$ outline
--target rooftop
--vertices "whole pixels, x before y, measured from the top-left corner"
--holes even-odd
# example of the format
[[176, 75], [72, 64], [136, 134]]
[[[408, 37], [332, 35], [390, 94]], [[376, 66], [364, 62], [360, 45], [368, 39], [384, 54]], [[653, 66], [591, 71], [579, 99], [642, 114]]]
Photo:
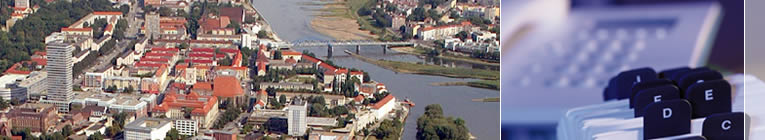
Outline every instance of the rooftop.
[[233, 97], [245, 95], [239, 81], [236, 77], [230, 76], [217, 76], [214, 80], [213, 94], [214, 96], [227, 97]]

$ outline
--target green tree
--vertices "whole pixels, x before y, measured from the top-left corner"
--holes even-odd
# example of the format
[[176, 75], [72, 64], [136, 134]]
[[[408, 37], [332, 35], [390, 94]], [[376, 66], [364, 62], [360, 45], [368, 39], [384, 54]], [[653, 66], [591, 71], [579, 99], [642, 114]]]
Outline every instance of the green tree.
[[468, 33], [465, 31], [462, 31], [458, 32], [455, 36], [455, 37], [461, 39], [459, 40], [466, 41], [464, 40], [468, 37]]
[[281, 96], [280, 94], [279, 100], [280, 105], [281, 104], [285, 104], [286, 102], [286, 96], [282, 94]]
[[282, 59], [282, 52], [278, 50], [274, 51], [273, 59]]
[[102, 140], [104, 139], [103, 136], [100, 132], [97, 132], [93, 134], [89, 136], [88, 136], [87, 140]]
[[66, 126], [62, 128], [61, 133], [62, 135], [67, 137], [71, 135], [72, 133], [72, 126], [70, 125], [66, 125]]
[[177, 140], [181, 139], [181, 135], [180, 135], [178, 130], [174, 128], [171, 129], [171, 130], [167, 132], [166, 137], [163, 139], [168, 140]]
[[442, 107], [438, 104], [432, 104], [425, 107], [425, 114], [418, 118], [417, 123], [417, 139], [432, 139], [455, 140], [460, 140], [469, 139], [469, 133], [467, 128], [465, 125], [465, 121], [460, 118], [455, 119], [452, 117], [444, 117]]
[[257, 37], [260, 38], [269, 38], [268, 35], [268, 33], [264, 30], [260, 30], [259, 32], [258, 30]]

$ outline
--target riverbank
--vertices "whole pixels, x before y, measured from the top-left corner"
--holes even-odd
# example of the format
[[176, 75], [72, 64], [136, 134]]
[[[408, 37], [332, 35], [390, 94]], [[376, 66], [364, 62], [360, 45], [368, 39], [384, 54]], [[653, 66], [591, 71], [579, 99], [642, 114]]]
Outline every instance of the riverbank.
[[472, 101], [477, 102], [499, 102], [500, 100], [500, 98], [498, 97], [491, 97], [489, 98], [482, 98], [472, 99]]
[[438, 76], [442, 76], [454, 78], [471, 78], [487, 80], [499, 80], [499, 71], [495, 71], [479, 69], [461, 68], [456, 68], [444, 67], [436, 65], [423, 64], [404, 62], [384, 60], [377, 60], [358, 55], [346, 50], [344, 51], [351, 56], [357, 58], [361, 60], [396, 72]]
[[355, 0], [354, 1], [336, 0], [331, 1], [320, 1], [305, 5], [323, 5], [322, 9], [314, 10], [315, 14], [309, 25], [319, 33], [326, 35], [338, 40], [371, 40], [376, 39], [377, 36], [366, 30], [362, 30], [363, 28], [359, 23], [355, 11], [360, 7], [366, 4], [369, 0]]
[[482, 80], [478, 81], [460, 82], [441, 82], [431, 83], [431, 85], [438, 86], [466, 86], [478, 88], [490, 89], [495, 90], [499, 90], [499, 80]]
[[248, 2], [250, 1], [244, 1], [243, 7], [246, 9], [244, 10], [253, 11], [258, 15], [256, 16], [261, 17], [262, 20], [258, 20], [263, 26], [263, 30], [264, 30], [268, 33], [270, 38], [277, 42], [281, 42], [282, 41], [273, 30], [270, 24], [257, 9], [253, 7], [251, 3]]
[[[485, 61], [478, 59], [466, 57], [443, 54], [443, 55], [436, 56], [437, 58], [449, 60], [453, 61], [457, 61], [484, 65], [495, 66], [499, 67], [499, 63], [494, 63]], [[424, 48], [410, 47], [393, 47], [395, 48], [391, 48], [391, 50], [404, 53], [415, 55], [426, 55], [428, 51]]]

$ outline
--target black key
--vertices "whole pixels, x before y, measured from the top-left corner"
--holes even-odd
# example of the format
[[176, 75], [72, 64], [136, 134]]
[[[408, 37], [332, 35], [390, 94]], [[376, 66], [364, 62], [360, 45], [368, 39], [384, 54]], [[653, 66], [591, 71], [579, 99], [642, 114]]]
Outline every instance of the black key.
[[[644, 109], [647, 105], [655, 102], [659, 102], [663, 100], [667, 100], [680, 99], [679, 92], [678, 88], [673, 85], [663, 85], [665, 86], [656, 87], [648, 89], [643, 90], [639, 92], [632, 98], [634, 102], [635, 106], [634, 108], [635, 117], [639, 117], [643, 116], [645, 110]], [[633, 104], [633, 102], [629, 103]]]
[[680, 89], [684, 93], [688, 88], [690, 86], [696, 83], [700, 83], [706, 81], [716, 80], [723, 79], [722, 75], [718, 72], [709, 70], [711, 71], [698, 71], [686, 74], [680, 78], [677, 82], [677, 84]]
[[[704, 67], [700, 67], [698, 68], [693, 69], [686, 71], [680, 71], [674, 74], [670, 79], [676, 82], [679, 82], [681, 78], [687, 74], [696, 72], [705, 71], [712, 71], [711, 69]], [[683, 90], [682, 88], [681, 90]]]
[[634, 108], [634, 102], [633, 100], [635, 95], [642, 90], [668, 85], [670, 85], [674, 86], [674, 84], [671, 80], [663, 79], [655, 79], [657, 80], [653, 80], [637, 83], [632, 87], [631, 92], [630, 101], [630, 105], [629, 103], [630, 108]]
[[646, 139], [658, 138], [686, 134], [690, 133], [691, 129], [691, 107], [689, 102], [683, 99], [676, 99], [672, 100], [662, 100], [664, 101], [649, 104], [645, 109], [644, 119], [643, 124], [643, 137]]
[[604, 90], [603, 96], [604, 100], [604, 101], [615, 100], [617, 97], [616, 92], [614, 92], [612, 87], [616, 87], [614, 86], [617, 85], [615, 81], [617, 81], [614, 79], [617, 79], [618, 75], [617, 73], [617, 76], [610, 78], [608, 84]]
[[727, 113], [731, 112], [732, 106], [732, 100], [731, 87], [729, 83], [725, 80], [711, 80], [713, 81], [708, 81], [691, 85], [687, 90], [684, 98], [688, 100], [692, 104], [693, 110], [693, 118], [705, 117], [713, 114], [720, 113]]
[[625, 99], [631, 97], [631, 90], [633, 85], [645, 81], [649, 81], [657, 79], [656, 73], [653, 69], [646, 67], [647, 68], [642, 68], [621, 72], [614, 80], [614, 85], [609, 85], [612, 91], [617, 95], [617, 99]]
[[710, 115], [704, 120], [702, 128], [702, 135], [706, 137], [711, 140], [743, 140], [747, 138], [745, 134], [748, 134], [749, 130], [748, 125], [749, 127], [750, 117], [742, 112], [734, 112], [732, 113], [726, 113]]
[[689, 67], [678, 67], [680, 68], [676, 68], [664, 70], [658, 73], [658, 77], [662, 79], [671, 79], [673, 75], [683, 72], [691, 70]]

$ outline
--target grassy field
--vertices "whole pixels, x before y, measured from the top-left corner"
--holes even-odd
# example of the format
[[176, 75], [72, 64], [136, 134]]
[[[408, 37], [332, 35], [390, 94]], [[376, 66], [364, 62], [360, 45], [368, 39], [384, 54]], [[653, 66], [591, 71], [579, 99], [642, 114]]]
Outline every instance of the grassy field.
[[499, 80], [481, 80], [479, 81], [473, 81], [466, 83], [469, 85], [467, 86], [482, 88], [498, 90], [500, 89], [499, 86], [500, 83]]
[[489, 97], [491, 98], [486, 98], [472, 99], [472, 101], [479, 102], [499, 102], [500, 100], [500, 98], [498, 97]]
[[[489, 80], [499, 80], [499, 71], [495, 71], [479, 69], [462, 68], [458, 68], [446, 67], [435, 65], [423, 64], [404, 62], [384, 60], [377, 60], [361, 56], [351, 53], [347, 53], [366, 62], [374, 64], [397, 72], [418, 74], [443, 76], [455, 78], [471, 78]], [[481, 82], [484, 83], [489, 83], [487, 82]]]

